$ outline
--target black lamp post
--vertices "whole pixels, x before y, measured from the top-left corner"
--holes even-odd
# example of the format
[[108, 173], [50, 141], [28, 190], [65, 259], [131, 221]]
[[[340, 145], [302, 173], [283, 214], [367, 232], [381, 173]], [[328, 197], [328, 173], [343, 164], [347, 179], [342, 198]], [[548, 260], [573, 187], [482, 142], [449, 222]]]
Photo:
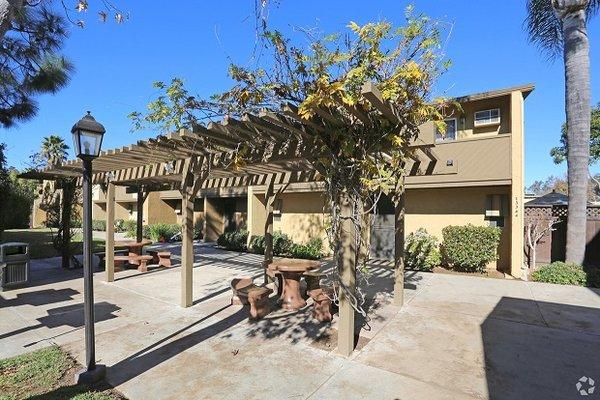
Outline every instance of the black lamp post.
[[97, 365], [95, 361], [94, 303], [93, 288], [92, 249], [92, 230], [91, 223], [92, 219], [91, 210], [92, 205], [91, 198], [92, 160], [99, 156], [105, 128], [92, 117], [89, 110], [86, 115], [74, 125], [71, 131], [73, 135], [75, 153], [83, 162], [83, 259], [84, 281], [84, 313], [86, 357], [86, 369], [80, 372], [76, 377], [77, 383], [91, 384], [102, 380], [106, 372], [105, 365]]

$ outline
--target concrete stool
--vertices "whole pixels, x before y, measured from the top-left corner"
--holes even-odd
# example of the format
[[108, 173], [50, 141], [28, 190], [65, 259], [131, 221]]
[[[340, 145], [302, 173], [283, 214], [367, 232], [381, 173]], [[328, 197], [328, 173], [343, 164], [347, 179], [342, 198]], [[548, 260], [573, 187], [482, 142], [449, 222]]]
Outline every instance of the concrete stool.
[[320, 288], [309, 291], [310, 296], [313, 300], [313, 310], [312, 315], [320, 322], [327, 322], [332, 320], [331, 308], [332, 304], [331, 298], [328, 294], [329, 290], [323, 288]]

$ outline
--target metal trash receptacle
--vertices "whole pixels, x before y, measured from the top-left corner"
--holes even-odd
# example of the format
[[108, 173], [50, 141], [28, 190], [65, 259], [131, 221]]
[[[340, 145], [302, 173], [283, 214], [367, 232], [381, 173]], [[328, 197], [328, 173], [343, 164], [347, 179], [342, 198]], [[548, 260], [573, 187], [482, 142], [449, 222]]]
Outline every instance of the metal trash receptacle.
[[30, 260], [29, 245], [28, 243], [16, 242], [10, 242], [1, 244], [0, 245], [0, 291], [13, 287], [24, 285], [28, 283], [29, 277]]

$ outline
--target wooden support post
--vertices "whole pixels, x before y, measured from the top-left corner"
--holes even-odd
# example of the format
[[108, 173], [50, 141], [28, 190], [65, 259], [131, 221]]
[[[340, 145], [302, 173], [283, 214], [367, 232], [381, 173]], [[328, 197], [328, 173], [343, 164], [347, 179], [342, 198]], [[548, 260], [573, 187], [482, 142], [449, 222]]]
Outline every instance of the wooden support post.
[[394, 290], [394, 304], [398, 306], [402, 306], [404, 301], [404, 247], [405, 225], [405, 197], [404, 180], [402, 180], [402, 184], [395, 195], [395, 241], [394, 264], [395, 275]]
[[264, 234], [265, 243], [264, 260], [263, 266], [264, 268], [264, 284], [271, 282], [271, 278], [267, 273], [267, 267], [272, 262], [273, 258], [273, 204], [275, 199], [274, 190], [275, 175], [273, 174], [267, 177], [267, 184], [265, 194], [265, 208], [266, 216]]
[[342, 196], [340, 200], [341, 227], [340, 232], [340, 251], [337, 255], [340, 281], [339, 306], [338, 345], [338, 353], [344, 356], [349, 356], [353, 352], [355, 343], [355, 310], [351, 304], [354, 298], [356, 291], [356, 268], [355, 227], [351, 219], [353, 207], [350, 199], [346, 196]]
[[182, 219], [183, 225], [182, 230], [181, 271], [181, 307], [191, 307], [193, 299], [193, 264], [194, 260], [193, 237], [194, 231], [193, 226], [194, 204], [194, 198], [191, 187], [187, 186], [181, 190], [182, 198]]
[[136, 237], [136, 241], [140, 243], [143, 239], [143, 211], [144, 195], [143, 188], [139, 185], [137, 192], [137, 214]]
[[105, 255], [105, 260], [106, 282], [114, 282], [114, 228], [115, 206], [115, 183], [109, 182], [107, 186], [106, 197], [106, 232]]

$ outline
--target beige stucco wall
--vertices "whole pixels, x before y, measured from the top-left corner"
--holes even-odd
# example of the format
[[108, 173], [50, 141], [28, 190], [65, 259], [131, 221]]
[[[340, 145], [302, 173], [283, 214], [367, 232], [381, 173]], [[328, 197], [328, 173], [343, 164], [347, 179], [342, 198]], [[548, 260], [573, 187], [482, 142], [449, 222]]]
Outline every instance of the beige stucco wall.
[[[489, 222], [485, 220], [486, 196], [496, 194], [510, 195], [510, 186], [498, 186], [495, 187], [455, 188], [433, 189], [408, 189], [406, 196], [406, 233], [408, 234], [420, 228], [424, 228], [431, 234], [442, 240], [442, 228], [451, 225], [462, 225], [471, 224], [481, 226], [487, 226]], [[500, 258], [497, 265], [501, 270], [508, 269], [510, 262], [510, 226], [509, 222], [510, 218], [506, 218], [498, 253]]]
[[160, 192], [152, 192], [148, 194], [143, 209], [144, 215], [144, 223], [149, 224], [162, 223], [173, 224], [177, 223], [177, 216], [173, 208], [163, 200], [160, 197]]
[[281, 215], [275, 214], [274, 223], [274, 231], [280, 231], [290, 236], [294, 242], [300, 243], [304, 243], [315, 237], [320, 237], [326, 245], [327, 239], [325, 229], [327, 217], [323, 212], [323, 207], [325, 203], [324, 194], [320, 192], [313, 192], [311, 193], [296, 193], [284, 194], [280, 196]]

